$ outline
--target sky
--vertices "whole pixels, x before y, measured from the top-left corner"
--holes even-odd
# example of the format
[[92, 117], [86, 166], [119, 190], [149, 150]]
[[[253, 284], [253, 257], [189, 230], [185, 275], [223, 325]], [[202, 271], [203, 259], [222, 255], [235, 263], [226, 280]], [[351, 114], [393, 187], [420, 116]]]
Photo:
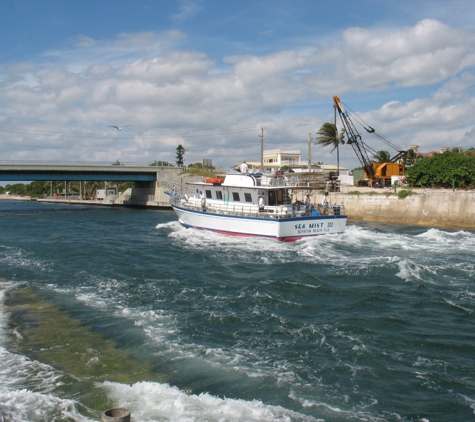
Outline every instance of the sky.
[[[421, 152], [438, 151], [442, 146], [466, 148], [475, 147], [475, 10], [472, 0], [329, 0], [242, 0], [238, 2], [219, 0], [4, 0], [0, 2], [0, 161], [93, 162], [151, 163], [155, 161], [176, 162], [176, 148], [180, 143], [185, 149], [185, 165], [212, 159], [213, 165], [225, 169], [244, 161], [260, 161], [261, 127], [264, 132], [264, 149], [300, 149], [302, 161], [307, 161], [309, 132], [312, 138], [311, 161], [336, 165], [336, 150], [315, 144], [318, 130], [326, 122], [334, 122], [333, 96], [338, 94], [365, 143], [376, 151], [387, 150], [391, 156], [416, 144]], [[350, 145], [340, 147], [340, 165], [351, 169], [361, 165]], [[373, 137], [364, 130], [366, 124], [384, 137]]]

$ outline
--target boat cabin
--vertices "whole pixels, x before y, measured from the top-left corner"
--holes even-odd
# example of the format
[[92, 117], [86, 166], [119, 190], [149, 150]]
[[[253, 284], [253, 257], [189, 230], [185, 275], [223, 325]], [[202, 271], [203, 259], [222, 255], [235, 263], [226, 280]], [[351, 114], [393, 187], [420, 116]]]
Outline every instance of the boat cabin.
[[216, 181], [218, 179], [206, 179], [202, 182], [188, 183], [194, 186], [194, 192], [193, 197], [184, 196], [186, 201], [189, 205], [194, 205], [198, 208], [201, 203], [201, 197], [204, 196], [206, 204], [206, 208], [210, 211], [223, 212], [258, 213], [259, 209], [258, 204], [260, 195], [264, 200], [264, 208], [265, 212], [277, 215], [287, 215], [292, 208], [291, 199], [293, 182], [290, 178], [265, 175], [261, 173], [254, 173], [246, 175], [239, 174], [228, 174], [224, 180]]

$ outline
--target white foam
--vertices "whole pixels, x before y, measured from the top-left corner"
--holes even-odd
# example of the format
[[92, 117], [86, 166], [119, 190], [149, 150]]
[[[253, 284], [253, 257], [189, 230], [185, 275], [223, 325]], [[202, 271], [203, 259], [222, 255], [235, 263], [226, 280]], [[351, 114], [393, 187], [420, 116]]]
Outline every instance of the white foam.
[[0, 414], [4, 419], [0, 418], [0, 420], [11, 421], [68, 420], [83, 422], [92, 420], [83, 416], [77, 411], [77, 403], [72, 400], [58, 398], [51, 393], [58, 387], [62, 385], [63, 374], [56, 371], [50, 366], [7, 351], [6, 349], [0, 347]]
[[57, 387], [63, 384], [62, 380], [63, 374], [55, 370], [50, 366], [17, 354], [10, 352], [2, 346], [6, 345], [9, 340], [7, 323], [9, 315], [5, 310], [4, 301], [6, 291], [15, 287], [15, 283], [4, 282], [0, 284], [0, 420], [12, 422], [63, 420], [73, 420], [79, 422], [92, 421], [78, 413], [76, 401], [55, 397], [52, 393]]
[[26, 389], [18, 390], [8, 390], [0, 387], [0, 420], [11, 422], [42, 421], [65, 420], [72, 420], [76, 422], [89, 422], [96, 421], [96, 419], [91, 419], [84, 416], [79, 413], [76, 408], [76, 403], [72, 400], [63, 399], [47, 394], [36, 393]]
[[227, 421], [231, 420], [238, 421], [258, 421], [262, 422], [271, 421], [289, 421], [293, 420], [306, 421], [318, 421], [315, 418], [276, 406], [266, 405], [257, 400], [249, 401], [226, 398], [221, 399], [204, 393], [198, 395], [187, 394], [175, 387], [165, 384], [149, 382], [140, 382], [130, 386], [111, 382], [106, 382], [101, 385], [106, 389], [110, 398], [120, 406], [129, 409], [136, 420], [159, 421], [167, 420], [180, 421]]
[[157, 224], [156, 228], [159, 229], [164, 229], [177, 230], [184, 227], [177, 221], [172, 221], [170, 222]]
[[6, 266], [18, 267], [27, 268], [36, 271], [52, 271], [45, 263], [40, 260], [32, 258], [28, 253], [20, 249], [11, 247], [4, 247], [5, 251], [0, 254], [0, 263]]
[[475, 415], [475, 399], [468, 397], [462, 394], [459, 394], [462, 398], [466, 400], [466, 401], [469, 405], [472, 410]]
[[421, 274], [423, 271], [423, 267], [420, 265], [409, 259], [404, 259], [399, 262], [399, 271], [396, 276], [401, 278], [407, 282], [416, 280], [420, 281], [422, 278]]
[[[317, 399], [306, 399], [298, 398], [292, 391], [289, 397], [301, 403], [302, 407], [307, 408], [319, 408], [326, 409], [328, 413], [333, 414], [340, 420], [358, 420], [380, 422], [382, 421], [381, 417], [373, 415], [371, 413], [360, 410], [345, 410], [341, 408], [322, 401], [318, 401]], [[369, 408], [378, 404], [377, 400], [374, 398], [368, 406], [363, 406], [363, 408]], [[400, 416], [395, 414], [396, 418], [395, 420], [404, 420]]]
[[275, 251], [273, 252], [287, 251], [289, 243], [280, 242], [269, 239], [257, 237], [253, 238], [236, 236], [229, 236], [212, 232], [207, 230], [189, 229], [180, 226], [180, 229], [170, 234], [171, 238], [180, 242], [180, 245], [190, 248], [200, 250], [204, 249], [211, 252], [218, 249], [220, 253], [227, 252], [246, 252], [253, 255], [256, 260], [255, 251], [258, 250], [264, 252]]
[[469, 313], [472, 313], [472, 310], [470, 309], [468, 309], [454, 302], [444, 298], [444, 301], [450, 305], [457, 308], [461, 309]]

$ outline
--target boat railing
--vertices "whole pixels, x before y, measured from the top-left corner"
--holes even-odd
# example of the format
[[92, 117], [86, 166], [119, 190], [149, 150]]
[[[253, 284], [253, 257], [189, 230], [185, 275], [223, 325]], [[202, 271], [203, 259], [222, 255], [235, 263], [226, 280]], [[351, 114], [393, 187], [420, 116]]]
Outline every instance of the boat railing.
[[272, 177], [267, 176], [265, 180], [264, 179], [262, 185], [266, 186], [279, 187], [285, 187], [298, 186], [298, 177], [292, 176], [282, 175], [284, 176]]
[[207, 203], [204, 210], [199, 200], [195, 198], [180, 197], [179, 195], [171, 193], [170, 198], [170, 203], [174, 205], [194, 211], [205, 211], [211, 213], [225, 215], [248, 216], [263, 218], [286, 218], [312, 216], [318, 217], [324, 215], [332, 216], [346, 215], [346, 211], [343, 205], [326, 206], [324, 207], [320, 205], [316, 207], [312, 206], [298, 205], [294, 204], [271, 206], [265, 206], [263, 211], [259, 210], [258, 206], [251, 204]]

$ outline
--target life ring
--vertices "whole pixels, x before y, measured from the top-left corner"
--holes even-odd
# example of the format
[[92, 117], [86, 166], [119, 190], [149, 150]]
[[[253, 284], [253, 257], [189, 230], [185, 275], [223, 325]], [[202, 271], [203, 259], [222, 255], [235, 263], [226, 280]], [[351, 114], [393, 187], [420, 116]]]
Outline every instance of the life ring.
[[206, 183], [211, 183], [213, 184], [218, 183], [222, 183], [224, 182], [224, 178], [216, 177], [214, 178], [205, 178], [202, 180]]

